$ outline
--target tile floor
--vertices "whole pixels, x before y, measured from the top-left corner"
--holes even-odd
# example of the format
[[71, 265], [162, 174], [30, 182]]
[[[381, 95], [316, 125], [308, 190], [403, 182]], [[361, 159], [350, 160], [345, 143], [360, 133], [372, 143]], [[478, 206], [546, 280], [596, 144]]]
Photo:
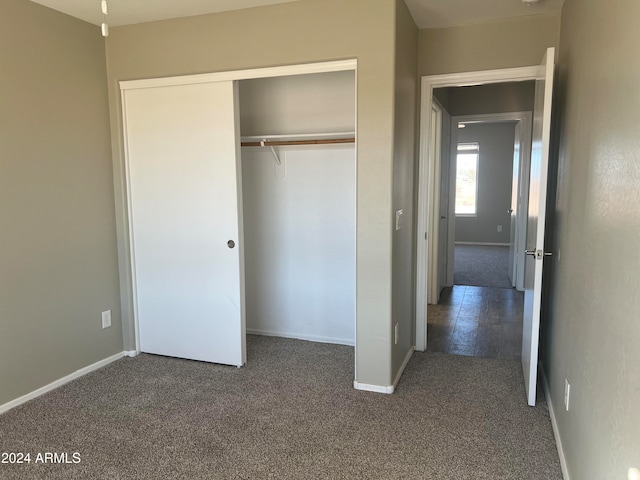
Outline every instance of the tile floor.
[[443, 289], [439, 305], [429, 305], [427, 332], [428, 350], [452, 354], [516, 360], [520, 360], [522, 337], [522, 318], [524, 294], [513, 289], [488, 287], [456, 286]]

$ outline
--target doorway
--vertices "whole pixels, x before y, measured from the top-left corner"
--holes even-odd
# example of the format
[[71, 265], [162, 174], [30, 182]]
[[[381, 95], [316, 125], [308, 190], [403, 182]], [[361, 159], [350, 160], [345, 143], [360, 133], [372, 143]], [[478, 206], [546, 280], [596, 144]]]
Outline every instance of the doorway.
[[454, 87], [534, 80], [535, 86], [532, 128], [530, 184], [527, 194], [529, 200], [526, 233], [526, 250], [517, 254], [525, 256], [525, 289], [523, 313], [523, 335], [521, 357], [528, 405], [535, 405], [536, 379], [542, 287], [543, 260], [552, 253], [545, 251], [544, 245], [547, 179], [548, 175], [555, 58], [555, 47], [546, 48], [539, 66], [499, 70], [428, 76], [422, 78], [421, 131], [418, 188], [417, 268], [416, 295], [416, 350], [423, 351], [427, 349], [427, 304], [433, 288], [432, 280], [437, 278], [433, 265], [438, 263], [428, 253], [434, 251], [439, 239], [439, 210], [440, 162], [433, 153], [438, 149], [432, 145], [440, 139], [432, 137], [431, 115], [434, 101], [434, 89], [442, 87]]
[[[515, 289], [517, 281], [515, 252], [525, 250], [516, 237], [524, 227], [524, 220], [513, 210], [526, 211], [526, 177], [529, 167], [531, 112], [533, 108], [534, 82], [520, 82], [516, 84], [494, 84], [489, 87], [464, 87], [433, 90], [436, 98], [440, 98], [441, 109], [451, 120], [449, 142], [443, 134], [440, 185], [441, 214], [438, 256], [438, 265], [445, 263], [451, 267], [445, 276], [450, 282], [440, 284], [429, 307], [427, 321], [428, 350], [463, 355], [518, 360], [521, 354], [523, 294]], [[523, 112], [483, 113], [473, 112], [473, 108], [513, 109], [522, 108]], [[446, 210], [441, 207], [444, 202], [451, 207]], [[489, 101], [477, 101], [478, 96]], [[456, 115], [461, 112], [476, 114]]]
[[[427, 349], [427, 304], [436, 304], [439, 294], [438, 269], [434, 267], [438, 258], [439, 245], [441, 212], [440, 207], [441, 184], [440, 180], [442, 167], [440, 157], [436, 158], [437, 145], [432, 132], [438, 132], [435, 139], [438, 140], [442, 130], [434, 129], [433, 108], [438, 103], [433, 91], [439, 88], [479, 85], [490, 85], [498, 83], [531, 81], [537, 79], [541, 68], [534, 66], [488, 71], [470, 72], [429, 76], [422, 79], [420, 151], [418, 183], [417, 255], [416, 278], [416, 350], [423, 351]], [[449, 252], [447, 267], [449, 282], [453, 287], [453, 252]], [[453, 205], [449, 205], [447, 212], [451, 216]], [[454, 234], [450, 227], [447, 235], [451, 238]]]
[[[443, 286], [462, 285], [524, 289], [524, 259], [528, 184], [531, 150], [531, 132], [534, 89], [534, 82], [521, 82], [517, 84], [493, 84], [493, 99], [510, 98], [514, 107], [519, 107], [526, 111], [456, 116], [452, 118], [452, 134], [450, 146], [450, 178], [442, 174], [440, 184], [450, 184], [450, 209], [447, 226], [451, 234], [446, 245], [441, 246], [438, 254], [453, 259], [453, 281]], [[476, 95], [486, 96], [487, 92], [472, 86]], [[459, 91], [469, 97], [468, 89], [452, 89], [454, 95]]]
[[290, 338], [354, 346], [355, 342], [355, 216], [356, 182], [355, 129], [355, 71], [339, 71], [313, 74], [242, 80], [239, 85], [244, 227], [247, 334]]

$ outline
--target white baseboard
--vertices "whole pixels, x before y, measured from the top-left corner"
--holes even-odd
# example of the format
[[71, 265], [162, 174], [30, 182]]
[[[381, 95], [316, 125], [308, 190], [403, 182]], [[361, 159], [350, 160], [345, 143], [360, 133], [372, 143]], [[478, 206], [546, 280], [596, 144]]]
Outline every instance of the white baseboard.
[[251, 329], [247, 329], [245, 333], [256, 335], [277, 337], [303, 340], [320, 343], [336, 344], [341, 345], [354, 346], [356, 342], [352, 339], [348, 339], [304, 334], [288, 332]]
[[506, 247], [511, 245], [508, 243], [501, 243], [481, 242], [455, 242], [455, 245], [484, 246], [502, 246]]
[[541, 373], [544, 392], [549, 412], [558, 453], [560, 461], [563, 478], [565, 480], [570, 480], [570, 476], [568, 470], [562, 442], [560, 437], [553, 405], [551, 399], [548, 381], [545, 370], [540, 363], [539, 365], [539, 369]]
[[80, 369], [51, 383], [29, 393], [7, 403], [0, 405], [0, 414], [7, 412], [7, 411], [53, 390], [67, 383], [91, 372], [99, 369], [125, 356], [125, 352], [121, 352], [112, 356]]
[[129, 351], [124, 351], [123, 354], [124, 356], [132, 358], [138, 356], [140, 352], [136, 350], [133, 350]]
[[354, 389], [364, 391], [387, 394], [393, 394], [402, 375], [406, 367], [414, 352], [414, 348], [413, 345], [408, 352], [396, 376], [392, 385], [386, 386], [367, 384], [361, 383], [354, 380]]
[[387, 394], [392, 394], [395, 388], [393, 385], [385, 386], [376, 385], [368, 384], [361, 383], [354, 380], [354, 389], [364, 391]]
[[394, 380], [393, 385], [395, 391], [395, 389], [403, 373], [415, 350], [415, 346], [412, 346], [408, 352]]

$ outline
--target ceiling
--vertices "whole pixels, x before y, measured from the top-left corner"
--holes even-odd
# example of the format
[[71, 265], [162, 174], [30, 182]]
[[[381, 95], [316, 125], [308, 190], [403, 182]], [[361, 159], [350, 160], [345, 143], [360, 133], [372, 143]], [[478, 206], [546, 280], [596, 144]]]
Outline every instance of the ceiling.
[[[537, 5], [527, 6], [519, 0], [405, 0], [419, 28], [432, 28], [475, 23], [495, 19], [546, 13], [560, 10], [564, 0], [541, 0]], [[109, 9], [108, 22], [110, 26], [115, 26], [139, 23], [256, 7], [274, 4], [287, 3], [302, 0], [108, 0]], [[31, 0], [38, 3], [97, 25], [103, 21], [99, 0]]]
[[490, 20], [547, 13], [558, 11], [562, 8], [563, 0], [540, 0], [538, 4], [527, 6], [520, 0], [405, 0], [414, 20], [419, 28], [436, 28], [450, 26], [472, 24]]

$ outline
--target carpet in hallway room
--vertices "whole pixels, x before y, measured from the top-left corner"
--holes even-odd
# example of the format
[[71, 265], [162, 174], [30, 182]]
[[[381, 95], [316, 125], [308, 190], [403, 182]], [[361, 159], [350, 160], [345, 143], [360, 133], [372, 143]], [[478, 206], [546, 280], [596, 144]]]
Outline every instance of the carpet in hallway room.
[[494, 287], [503, 288], [512, 288], [508, 275], [509, 253], [509, 247], [504, 246], [474, 245], [455, 245], [454, 270], [454, 285], [464, 285]]
[[467, 357], [433, 353], [415, 353], [393, 396], [353, 390], [353, 348], [277, 338], [248, 336], [248, 366], [237, 368], [142, 354], [135, 358], [125, 358], [0, 416], [0, 444], [5, 452], [80, 452], [82, 461], [76, 465], [0, 465], [0, 477], [4, 479], [229, 479], [289, 478], [294, 479], [467, 479], [560, 480], [562, 476], [547, 407], [541, 397], [536, 407], [526, 406], [520, 362]]

